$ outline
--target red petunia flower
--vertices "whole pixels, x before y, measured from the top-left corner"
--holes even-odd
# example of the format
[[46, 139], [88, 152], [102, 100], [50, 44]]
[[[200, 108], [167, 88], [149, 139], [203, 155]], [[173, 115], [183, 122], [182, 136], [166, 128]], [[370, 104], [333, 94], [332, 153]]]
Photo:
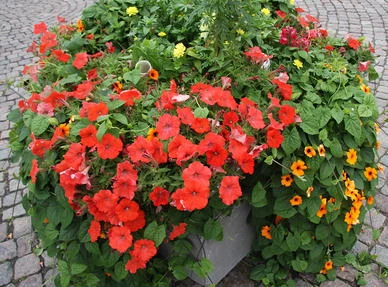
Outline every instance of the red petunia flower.
[[42, 22], [39, 23], [34, 25], [34, 28], [33, 33], [36, 34], [42, 34], [47, 31], [47, 27], [46, 23]]
[[225, 139], [221, 136], [213, 132], [209, 132], [209, 133], [205, 135], [204, 139], [201, 140], [198, 146], [198, 150], [200, 154], [203, 154], [210, 150], [214, 147], [218, 145], [219, 146], [224, 146], [225, 144]]
[[31, 135], [32, 141], [29, 145], [29, 149], [30, 148], [32, 153], [37, 156], [39, 157], [43, 157], [46, 152], [52, 147], [52, 143], [51, 140], [38, 139], [37, 140], [33, 134]]
[[133, 163], [142, 162], [147, 163], [151, 161], [152, 159], [151, 155], [152, 151], [152, 144], [147, 140], [144, 137], [138, 136], [131, 145], [127, 146], [126, 149], [130, 158], [131, 159]]
[[164, 150], [164, 146], [163, 145], [159, 140], [158, 138], [153, 138], [150, 142], [151, 152], [151, 156], [153, 160], [159, 164], [166, 163], [167, 161], [167, 154]]
[[158, 135], [158, 137], [162, 140], [166, 140], [179, 134], [180, 128], [180, 121], [178, 117], [170, 115], [171, 114], [163, 114], [158, 120], [156, 124], [156, 128]]
[[95, 121], [97, 120], [99, 116], [106, 115], [108, 114], [108, 109], [107, 105], [103, 102], [98, 102], [100, 103], [87, 103], [87, 109], [88, 117], [89, 121]]
[[235, 126], [235, 125], [239, 120], [239, 115], [238, 117], [237, 113], [230, 111], [232, 112], [226, 112], [223, 116], [223, 125], [231, 127], [231, 128]]
[[115, 212], [118, 217], [120, 221], [130, 221], [136, 219], [138, 216], [139, 205], [134, 201], [125, 198], [120, 201], [120, 202], [115, 208]]
[[45, 53], [47, 49], [54, 47], [59, 43], [56, 40], [56, 34], [48, 31], [44, 31], [42, 36], [41, 38], [40, 53], [43, 54]]
[[249, 110], [251, 107], [255, 107], [257, 106], [256, 103], [251, 100], [247, 98], [243, 98], [241, 99], [240, 100], [239, 106], [238, 108], [238, 112], [239, 112], [241, 117], [244, 118], [246, 118], [248, 114]]
[[284, 19], [287, 15], [284, 11], [278, 10], [275, 11], [275, 12], [277, 16], [281, 18], [282, 19]]
[[194, 118], [193, 123], [192, 121], [191, 127], [194, 131], [200, 134], [206, 133], [206, 132], [210, 131], [210, 124], [208, 119], [206, 118]]
[[237, 176], [225, 176], [222, 180], [220, 185], [219, 192], [219, 196], [224, 204], [229, 205], [233, 204], [233, 202], [243, 195], [242, 194], [241, 188], [239, 182], [239, 177]]
[[284, 128], [284, 124], [282, 123], [277, 122], [274, 118], [272, 114], [273, 113], [269, 113], [268, 115], [268, 119], [270, 120], [269, 128], [272, 128], [278, 130], [283, 130]]
[[276, 129], [269, 127], [266, 133], [267, 141], [268, 146], [272, 148], [279, 148], [284, 138], [280, 131]]
[[207, 162], [210, 166], [217, 167], [221, 167], [225, 162], [228, 156], [228, 152], [224, 147], [219, 145], [215, 145], [214, 147], [206, 152]]
[[249, 48], [247, 52], [244, 52], [244, 55], [250, 58], [251, 62], [255, 64], [257, 64], [265, 62], [267, 60], [272, 58], [274, 56], [272, 55], [267, 55], [264, 53], [262, 51], [259, 46], [257, 46]]
[[73, 91], [68, 93], [69, 96], [73, 96], [75, 98], [82, 100], [87, 98], [94, 88], [94, 86], [92, 82], [89, 81], [85, 81], [80, 84], [77, 85], [75, 90]]
[[124, 253], [128, 248], [132, 246], [133, 237], [132, 236], [129, 228], [124, 226], [112, 226], [108, 232], [109, 244], [111, 248], [119, 251], [120, 253]]
[[81, 52], [83, 53], [77, 53], [72, 65], [76, 68], [79, 69], [83, 68], [88, 62], [88, 54], [85, 52]]
[[36, 183], [36, 176], [40, 170], [39, 168], [37, 159], [33, 159], [32, 162], [32, 164], [30, 172], [31, 181], [32, 183]]
[[98, 143], [97, 140], [96, 133], [97, 135], [97, 130], [95, 126], [94, 125], [90, 125], [85, 128], [84, 128], [79, 131], [79, 135], [81, 138], [81, 143], [86, 146], [88, 147], [92, 147], [96, 145]]
[[115, 159], [123, 149], [123, 144], [121, 140], [110, 134], [106, 134], [102, 137], [101, 142], [97, 143], [96, 148], [97, 146], [97, 153], [101, 159]]
[[275, 79], [271, 82], [276, 85], [277, 85], [279, 93], [280, 93], [285, 100], [291, 100], [292, 94], [292, 85], [285, 83], [277, 79]]
[[134, 198], [137, 187], [136, 183], [137, 182], [132, 179], [119, 179], [121, 180], [116, 180], [113, 184], [113, 193], [120, 197], [126, 198], [131, 200]]
[[171, 195], [172, 201], [172, 205], [176, 207], [179, 210], [186, 210], [190, 211], [203, 209], [207, 206], [210, 193], [209, 187], [202, 184], [198, 182], [186, 182], [183, 189], [178, 189]]
[[91, 239], [91, 243], [92, 242], [98, 241], [97, 240], [100, 235], [101, 231], [101, 227], [99, 221], [95, 220], [92, 220], [90, 226], [88, 230], [88, 233]]
[[358, 50], [361, 45], [361, 42], [358, 40], [354, 38], [350, 37], [347, 39], [347, 43], [349, 47], [355, 50]]
[[184, 169], [182, 173], [182, 177], [185, 182], [196, 181], [206, 185], [207, 185], [211, 184], [209, 182], [212, 175], [211, 169], [207, 167], [201, 163], [197, 161], [191, 163], [188, 167]]
[[282, 107], [281, 105], [279, 112], [278, 111], [279, 120], [286, 126], [291, 124], [295, 122], [295, 115], [296, 115], [294, 107], [287, 105], [283, 105]]
[[118, 164], [117, 165], [117, 170], [116, 175], [114, 179], [119, 181], [122, 180], [131, 180], [135, 182], [135, 184], [138, 178], [138, 174], [137, 170], [135, 170], [132, 164], [128, 161], [125, 161]]
[[127, 261], [127, 262], [125, 266], [125, 269], [131, 273], [131, 274], [135, 274], [139, 269], [145, 269], [146, 267], [146, 262], [142, 261], [135, 257], [134, 257]]
[[200, 97], [201, 101], [209, 105], [215, 105], [220, 99], [223, 91], [222, 88], [209, 86], [207, 89], [204, 89], [199, 92]]
[[141, 98], [141, 92], [136, 89], [133, 89], [129, 90], [125, 90], [121, 92], [120, 93], [118, 99], [123, 101], [125, 102], [125, 106], [133, 106], [135, 105], [135, 101], [133, 100], [137, 100]]
[[158, 206], [167, 205], [169, 201], [169, 196], [170, 194], [168, 190], [164, 189], [162, 187], [156, 186], [149, 195], [150, 200], [153, 202], [154, 206]]
[[145, 215], [144, 211], [139, 209], [138, 213], [138, 217], [131, 221], [128, 221], [124, 222], [124, 226], [130, 229], [131, 232], [135, 232], [139, 230], [144, 228], [145, 224], [146, 224]]
[[110, 190], [100, 190], [93, 196], [93, 200], [97, 208], [102, 212], [107, 212], [115, 208], [117, 204], [118, 197], [115, 193], [114, 195]]
[[244, 152], [238, 152], [233, 154], [233, 158], [236, 160], [239, 165], [241, 169], [244, 173], [253, 174], [254, 170], [254, 158], [251, 154]]
[[67, 63], [71, 56], [63, 51], [61, 50], [52, 50], [52, 52], [56, 59], [60, 61], [60, 62]]
[[248, 110], [248, 114], [246, 118], [249, 124], [254, 128], [259, 130], [264, 128], [265, 126], [265, 124], [263, 120], [262, 112], [258, 109], [254, 107], [250, 107]]
[[238, 107], [238, 105], [233, 96], [229, 90], [223, 90], [221, 89], [220, 95], [217, 101], [217, 104], [222, 107], [228, 108], [232, 110], [236, 110]]
[[109, 54], [110, 52], [111, 54], [114, 53], [115, 49], [115, 47], [114, 47], [112, 42], [106, 42], [105, 44], [107, 48]]
[[178, 237], [182, 235], [186, 232], [187, 223], [180, 223], [180, 224], [176, 226], [174, 224], [173, 229], [169, 235], [169, 239], [172, 240], [173, 240]]
[[191, 125], [194, 120], [194, 115], [190, 107], [182, 107], [184, 108], [177, 107], [177, 112], [178, 116], [182, 123], [187, 125]]
[[153, 257], [156, 255], [157, 251], [154, 241], [147, 239], [141, 239], [134, 242], [134, 249], [130, 252], [131, 256], [136, 258], [141, 261], [146, 262], [147, 262]]

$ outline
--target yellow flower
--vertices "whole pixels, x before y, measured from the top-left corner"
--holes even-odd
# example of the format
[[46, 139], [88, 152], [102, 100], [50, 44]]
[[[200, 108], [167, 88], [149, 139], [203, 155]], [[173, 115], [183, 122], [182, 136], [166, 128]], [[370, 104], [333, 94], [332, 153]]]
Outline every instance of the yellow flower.
[[60, 124], [59, 127], [64, 135], [67, 136], [69, 136], [70, 132], [70, 126], [71, 125], [67, 124], [63, 123], [65, 124]]
[[374, 123], [374, 127], [377, 134], [379, 134], [381, 130], [378, 123]]
[[176, 44], [174, 49], [173, 51], [173, 55], [175, 58], [179, 58], [183, 57], [185, 52], [186, 48], [183, 43], [179, 43], [177, 44]]
[[126, 13], [130, 16], [131, 16], [135, 15], [139, 13], [139, 9], [138, 11], [137, 7], [133, 6], [131, 6], [126, 9]]
[[370, 167], [366, 167], [364, 171], [364, 175], [368, 181], [372, 181], [373, 179], [377, 178], [377, 170], [374, 168]]
[[316, 153], [313, 147], [311, 146], [306, 146], [304, 150], [305, 155], [311, 158], [312, 156], [313, 158], [316, 154]]
[[147, 133], [147, 135], [146, 139], [150, 141], [154, 138], [155, 138], [157, 134], [157, 130], [154, 128], [150, 128]]
[[82, 20], [78, 19], [80, 20], [77, 20], [76, 25], [77, 27], [77, 31], [80, 32], [84, 31], [85, 28]]
[[312, 191], [314, 191], [314, 188], [315, 187], [311, 186], [306, 190], [306, 194], [308, 198], [312, 196], [311, 195]]
[[379, 163], [377, 165], [378, 170], [382, 173], [384, 173], [384, 166]]
[[365, 93], [370, 93], [370, 87], [366, 86], [368, 85], [362, 84], [360, 87], [361, 90]]
[[270, 227], [266, 225], [267, 226], [263, 226], [261, 230], [261, 235], [266, 238], [270, 240], [272, 239], [272, 237], [270, 233]]
[[302, 160], [298, 160], [295, 162], [293, 162], [292, 166], [291, 164], [291, 169], [294, 175], [299, 176], [303, 176], [304, 174], [304, 170], [308, 169], [307, 168], [307, 167], [303, 161]]
[[236, 33], [240, 35], [246, 34], [244, 33], [246, 32], [242, 29], [240, 28], [236, 30]]
[[262, 8], [261, 11], [264, 15], [269, 15], [270, 14], [270, 10], [267, 8]]
[[284, 174], [281, 178], [281, 183], [282, 185], [287, 187], [291, 186], [292, 182], [294, 181], [291, 175], [289, 174], [285, 175]]
[[355, 187], [355, 183], [354, 181], [349, 179], [348, 177], [345, 181], [345, 187], [350, 190], [354, 190], [356, 189]]
[[158, 35], [159, 37], [163, 37], [167, 35], [165, 32], [162, 31], [158, 33]]
[[298, 206], [303, 203], [302, 197], [298, 195], [296, 195], [291, 199], [290, 200], [290, 204], [293, 206]]
[[325, 149], [323, 144], [322, 144], [318, 146], [318, 152], [321, 157], [325, 157]]
[[294, 5], [294, 0], [289, 0], [289, 3], [292, 5]]
[[356, 77], [360, 84], [364, 83], [363, 82], [363, 80], [360, 75], [356, 74]]
[[376, 148], [379, 149], [380, 149], [381, 145], [381, 142], [380, 141], [376, 141]]
[[317, 216], [321, 218], [326, 214], [327, 214], [327, 199], [325, 198], [321, 198], [321, 205], [319, 209], [316, 213], [316, 217]]
[[346, 162], [351, 165], [354, 165], [357, 161], [357, 151], [351, 148], [347, 153], [346, 151], [347, 158]]
[[298, 59], [296, 59], [293, 61], [293, 65], [294, 65], [299, 69], [303, 67], [303, 62]]
[[347, 174], [343, 169], [341, 175], [342, 175], [342, 179], [344, 182], [347, 178]]

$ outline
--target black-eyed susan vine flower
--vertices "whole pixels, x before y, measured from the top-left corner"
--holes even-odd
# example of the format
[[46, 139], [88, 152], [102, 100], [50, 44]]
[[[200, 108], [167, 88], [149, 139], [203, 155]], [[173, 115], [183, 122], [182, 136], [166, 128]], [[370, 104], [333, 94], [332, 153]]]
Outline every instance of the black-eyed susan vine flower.
[[322, 144], [321, 143], [318, 147], [318, 152], [319, 156], [324, 157], [325, 157], [326, 150], [325, 149], [324, 145]]
[[308, 167], [306, 166], [305, 162], [301, 160], [298, 160], [294, 162], [293, 163], [291, 166], [292, 173], [297, 176], [303, 176], [304, 174], [304, 169], [305, 171]]
[[287, 187], [291, 186], [294, 180], [293, 179], [291, 175], [292, 174], [285, 174], [287, 175], [283, 175], [281, 178], [281, 183], [282, 185]]
[[311, 197], [311, 193], [314, 191], [314, 187], [312, 186], [311, 186], [306, 190], [306, 194], [308, 198]]
[[355, 165], [357, 161], [357, 151], [354, 149], [353, 148], [349, 149], [346, 153], [346, 157], [347, 156], [346, 162], [351, 165]]
[[329, 260], [325, 262], [324, 266], [320, 272], [322, 274], [327, 274], [327, 271], [331, 270], [332, 268], [333, 270], [333, 262], [330, 260]]
[[377, 178], [377, 170], [375, 168], [371, 167], [366, 167], [364, 171], [364, 175], [365, 177], [368, 181], [372, 181], [373, 179]]
[[261, 235], [266, 238], [270, 240], [272, 240], [272, 237], [270, 231], [271, 230], [270, 226], [266, 225], [267, 226], [263, 226], [261, 230]]
[[296, 195], [289, 200], [291, 201], [289, 201], [292, 206], [298, 206], [302, 204], [303, 202], [303, 200], [301, 196], [297, 195]]
[[321, 218], [325, 215], [327, 214], [327, 199], [322, 197], [323, 196], [320, 196], [321, 202], [320, 208], [319, 209], [316, 213], [316, 217], [317, 216]]
[[316, 152], [314, 148], [311, 146], [306, 146], [304, 149], [304, 151], [305, 155], [309, 157], [310, 158], [316, 156]]

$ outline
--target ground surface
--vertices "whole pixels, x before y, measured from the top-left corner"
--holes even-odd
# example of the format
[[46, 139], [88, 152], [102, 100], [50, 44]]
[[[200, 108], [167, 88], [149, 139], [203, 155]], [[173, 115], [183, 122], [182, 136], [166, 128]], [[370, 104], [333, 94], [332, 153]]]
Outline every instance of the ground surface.
[[[32, 252], [37, 242], [31, 227], [31, 220], [26, 214], [21, 204], [21, 197], [25, 190], [14, 176], [18, 170], [15, 164], [9, 162], [8, 136], [11, 124], [5, 119], [7, 114], [25, 94], [16, 88], [7, 86], [7, 83], [17, 78], [24, 65], [31, 63], [32, 59], [25, 51], [32, 39], [32, 30], [33, 24], [43, 21], [53, 25], [58, 15], [73, 21], [77, 19], [84, 8], [94, 2], [93, 0], [0, 0], [0, 192], [0, 287], [26, 287], [53, 286], [52, 280], [55, 262], [44, 254], [37, 256]], [[339, 37], [349, 33], [354, 36], [364, 36], [376, 46], [379, 57], [377, 70], [382, 75], [379, 80], [372, 84], [381, 114], [379, 121], [382, 130], [379, 136], [381, 143], [379, 160], [385, 167], [385, 174], [380, 174], [379, 191], [376, 197], [376, 207], [368, 214], [364, 230], [355, 247], [354, 252], [365, 250], [377, 256], [376, 263], [372, 264], [372, 272], [366, 275], [367, 286], [372, 287], [386, 286], [380, 278], [381, 265], [388, 266], [388, 187], [387, 183], [388, 167], [388, 125], [387, 121], [388, 90], [387, 40], [388, 16], [388, 0], [296, 0], [296, 4], [321, 20], [322, 26]], [[247, 279], [245, 265], [242, 263], [229, 274], [218, 286], [230, 287], [234, 286], [245, 287], [256, 285]], [[354, 282], [357, 271], [348, 266], [336, 281], [323, 283], [322, 287], [342, 287], [356, 286]], [[373, 229], [382, 231], [380, 237], [373, 241], [372, 234]], [[311, 286], [301, 278], [298, 281], [298, 286]]]

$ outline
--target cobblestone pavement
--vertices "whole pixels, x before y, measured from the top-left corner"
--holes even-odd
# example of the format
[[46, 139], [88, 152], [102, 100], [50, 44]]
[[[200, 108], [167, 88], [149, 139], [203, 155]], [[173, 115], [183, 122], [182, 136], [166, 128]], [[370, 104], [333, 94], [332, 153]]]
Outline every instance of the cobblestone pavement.
[[[31, 227], [31, 221], [22, 207], [21, 199], [26, 190], [15, 177], [18, 171], [17, 166], [9, 161], [8, 137], [10, 125], [6, 118], [8, 112], [23, 95], [17, 88], [9, 88], [7, 83], [17, 78], [24, 65], [31, 63], [32, 57], [25, 52], [32, 39], [32, 25], [41, 21], [51, 24], [56, 23], [56, 16], [62, 16], [69, 20], [76, 20], [83, 9], [95, 0], [0, 0], [0, 166], [0, 287], [23, 287], [54, 286], [51, 279], [55, 276], [54, 261], [43, 253], [39, 257], [32, 252], [37, 242]], [[381, 114], [379, 121], [382, 130], [379, 136], [381, 143], [379, 160], [385, 168], [384, 174], [380, 175], [379, 190], [376, 200], [376, 207], [369, 212], [363, 231], [354, 249], [355, 253], [364, 250], [377, 255], [376, 261], [372, 265], [372, 272], [365, 276], [368, 287], [388, 286], [379, 278], [382, 265], [388, 266], [388, 186], [386, 182], [388, 174], [388, 113], [386, 109], [388, 104], [387, 26], [388, 12], [387, 0], [297, 0], [296, 4], [321, 20], [323, 26], [333, 34], [342, 37], [347, 33], [356, 36], [364, 36], [375, 45], [379, 57], [377, 70], [382, 76], [373, 85]], [[244, 266], [240, 263], [218, 286], [255, 286], [247, 278]], [[357, 285], [354, 282], [358, 271], [347, 266], [345, 271], [340, 273], [336, 281], [323, 283], [321, 287], [340, 286], [348, 287]], [[301, 277], [298, 281], [298, 286], [312, 286]], [[373, 239], [373, 230], [379, 230], [381, 234], [378, 239]]]

